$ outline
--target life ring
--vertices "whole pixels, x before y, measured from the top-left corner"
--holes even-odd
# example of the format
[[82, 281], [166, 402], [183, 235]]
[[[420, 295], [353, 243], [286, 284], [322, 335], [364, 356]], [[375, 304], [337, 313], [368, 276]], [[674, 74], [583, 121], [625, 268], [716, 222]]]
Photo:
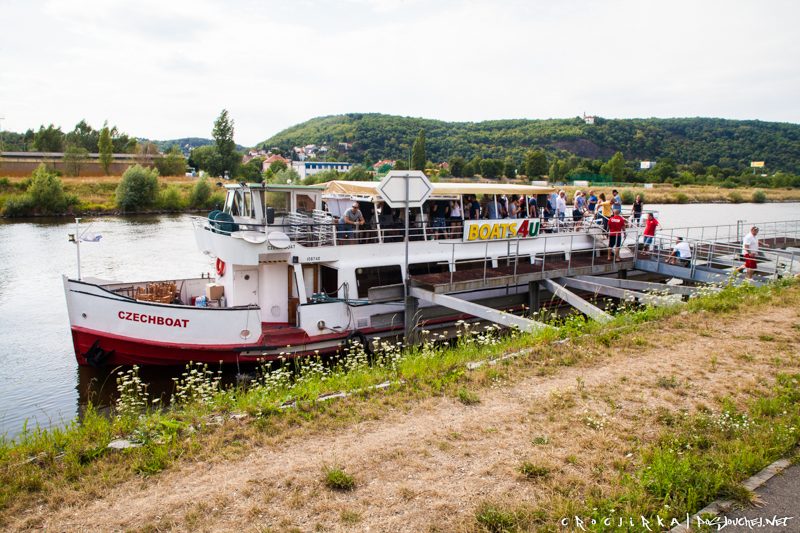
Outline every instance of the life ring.
[[217, 258], [216, 261], [216, 273], [220, 276], [224, 275], [225, 267], [225, 262], [223, 261], [219, 258]]
[[367, 339], [364, 333], [358, 330], [354, 330], [349, 333], [346, 339], [346, 344], [349, 346], [355, 344], [356, 341], [362, 346], [364, 350], [367, 354], [371, 353]]

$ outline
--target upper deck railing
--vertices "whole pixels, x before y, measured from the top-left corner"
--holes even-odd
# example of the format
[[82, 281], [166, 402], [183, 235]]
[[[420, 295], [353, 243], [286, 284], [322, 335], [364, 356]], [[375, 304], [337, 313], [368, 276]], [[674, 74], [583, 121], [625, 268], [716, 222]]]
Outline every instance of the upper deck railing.
[[[306, 247], [352, 245], [357, 244], [403, 242], [405, 238], [405, 223], [402, 218], [396, 219], [380, 216], [370, 222], [363, 225], [351, 227], [338, 223], [337, 219], [327, 212], [315, 210], [309, 214], [289, 212], [279, 224], [267, 224], [251, 222], [210, 220], [203, 217], [192, 217], [192, 226], [228, 236], [239, 231], [264, 233], [271, 230], [284, 232], [291, 241]], [[462, 241], [464, 219], [447, 219], [430, 221], [425, 214], [416, 217], [409, 225], [409, 241], [441, 240], [446, 241]], [[539, 222], [542, 234], [578, 233], [601, 227], [602, 219], [588, 213], [577, 221], [572, 216], [545, 218], [529, 218]], [[631, 229], [644, 227], [644, 218], [638, 221], [629, 219]], [[488, 222], [502, 219], [480, 219]]]

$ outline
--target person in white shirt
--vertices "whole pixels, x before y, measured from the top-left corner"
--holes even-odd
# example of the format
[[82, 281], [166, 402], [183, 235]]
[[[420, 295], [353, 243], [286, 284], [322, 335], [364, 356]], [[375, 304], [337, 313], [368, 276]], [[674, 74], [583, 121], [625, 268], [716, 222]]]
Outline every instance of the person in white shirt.
[[691, 246], [680, 237], [676, 237], [677, 242], [667, 261], [667, 264], [675, 264], [678, 260], [685, 267], [690, 265], [692, 256]]
[[[746, 268], [748, 272], [748, 279], [752, 279], [753, 274], [757, 267], [757, 264], [755, 260], [758, 253], [759, 243], [757, 237], [759, 230], [758, 226], [753, 226], [749, 234], [743, 239], [742, 248], [742, 254], [745, 260], [745, 265], [737, 268], [735, 272], [740, 272]], [[765, 247], [769, 247], [767, 244], [762, 242], [761, 245]]]
[[565, 221], [566, 209], [566, 201], [565, 192], [561, 189], [557, 198], [557, 214], [559, 221], [563, 223]]

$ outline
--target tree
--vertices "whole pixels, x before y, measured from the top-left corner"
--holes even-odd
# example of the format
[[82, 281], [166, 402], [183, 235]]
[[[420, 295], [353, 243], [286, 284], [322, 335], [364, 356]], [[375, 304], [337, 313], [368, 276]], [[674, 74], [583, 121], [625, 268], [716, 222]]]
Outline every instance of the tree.
[[284, 161], [276, 160], [271, 163], [269, 168], [275, 173], [285, 170], [289, 167], [287, 165]]
[[188, 161], [188, 165], [199, 170], [207, 171], [209, 167], [208, 166], [210, 159], [214, 151], [213, 145], [208, 145], [195, 148], [190, 152], [190, 156]]
[[463, 175], [464, 167], [466, 164], [464, 157], [452, 157], [449, 161], [449, 165], [451, 174], [456, 177], [462, 177]]
[[98, 153], [98, 143], [100, 135], [99, 131], [95, 130], [83, 119], [75, 126], [74, 130], [66, 135], [66, 140], [67, 144], [72, 144], [83, 148], [90, 153]]
[[214, 123], [213, 134], [215, 141], [214, 150], [207, 164], [207, 171], [213, 176], [219, 177], [224, 176], [226, 172], [232, 177], [236, 174], [236, 170], [241, 163], [242, 157], [236, 150], [236, 146], [233, 139], [234, 135], [234, 121], [229, 118], [227, 110], [223, 109], [220, 115]]
[[63, 154], [62, 160], [66, 168], [68, 174], [78, 177], [83, 166], [88, 163], [88, 151], [83, 147], [73, 144], [68, 144]]
[[205, 207], [212, 193], [212, 189], [208, 179], [206, 178], [200, 178], [195, 183], [189, 197], [189, 206], [196, 208], [201, 208]]
[[64, 212], [69, 206], [78, 204], [78, 200], [76, 195], [68, 195], [64, 192], [62, 181], [54, 173], [50, 173], [43, 163], [32, 173], [31, 182], [26, 194], [30, 198], [32, 207], [41, 214]]
[[39, 131], [34, 134], [34, 147], [36, 151], [43, 152], [61, 152], [63, 148], [63, 133], [60, 127], [55, 128], [52, 123], [46, 130], [43, 125], [41, 125]]
[[504, 165], [503, 171], [503, 175], [508, 179], [516, 179], [516, 170], [515, 165], [511, 162], [510, 158], [507, 158]]
[[503, 169], [504, 165], [503, 161], [495, 159], [483, 159], [480, 163], [481, 176], [485, 178], [492, 179], [500, 176]]
[[425, 134], [424, 129], [421, 129], [416, 140], [413, 145], [411, 157], [411, 170], [420, 170], [424, 171], [427, 159]]
[[147, 141], [141, 144], [137, 143], [136, 158], [138, 165], [145, 167], [150, 167], [154, 166], [154, 160], [159, 153], [157, 145], [151, 141]]
[[405, 161], [401, 159], [397, 159], [394, 166], [394, 170], [408, 170], [408, 167]]
[[617, 152], [611, 159], [610, 161], [602, 165], [600, 172], [600, 174], [611, 175], [613, 176], [613, 181], [617, 182], [621, 181], [624, 173], [625, 165], [625, 160], [623, 155], [621, 152]]
[[677, 168], [676, 164], [674, 160], [670, 158], [662, 158], [657, 164], [655, 168], [656, 173], [658, 174], [662, 183], [673, 177], [677, 174]]
[[114, 148], [109, 129], [106, 125], [101, 131], [98, 144], [99, 152], [99, 164], [107, 176], [110, 174], [110, 169], [114, 159], [113, 154], [113, 148]]
[[125, 211], [131, 211], [152, 206], [158, 201], [159, 193], [158, 171], [154, 169], [149, 169], [137, 164], [127, 169], [123, 175], [119, 183], [115, 193], [116, 203]]
[[186, 161], [181, 150], [177, 145], [173, 145], [166, 155], [157, 155], [154, 160], [155, 167], [161, 176], [180, 176], [184, 175], [186, 166]]
[[569, 163], [560, 161], [561, 160], [556, 159], [551, 166], [549, 172], [549, 177], [551, 181], [556, 182], [565, 182], [569, 177], [570, 171], [569, 167]]
[[526, 176], [531, 179], [542, 177], [548, 170], [548, 166], [546, 154], [538, 149], [537, 150], [528, 152], [526, 156]]

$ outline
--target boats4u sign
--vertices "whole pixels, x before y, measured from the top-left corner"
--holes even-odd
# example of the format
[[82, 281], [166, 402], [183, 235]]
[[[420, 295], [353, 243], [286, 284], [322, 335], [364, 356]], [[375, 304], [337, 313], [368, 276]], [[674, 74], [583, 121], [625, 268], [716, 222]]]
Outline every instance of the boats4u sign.
[[472, 242], [481, 241], [502, 240], [534, 237], [539, 234], [540, 226], [539, 220], [535, 219], [498, 219], [496, 220], [487, 220], [465, 221], [463, 236], [464, 241]]

